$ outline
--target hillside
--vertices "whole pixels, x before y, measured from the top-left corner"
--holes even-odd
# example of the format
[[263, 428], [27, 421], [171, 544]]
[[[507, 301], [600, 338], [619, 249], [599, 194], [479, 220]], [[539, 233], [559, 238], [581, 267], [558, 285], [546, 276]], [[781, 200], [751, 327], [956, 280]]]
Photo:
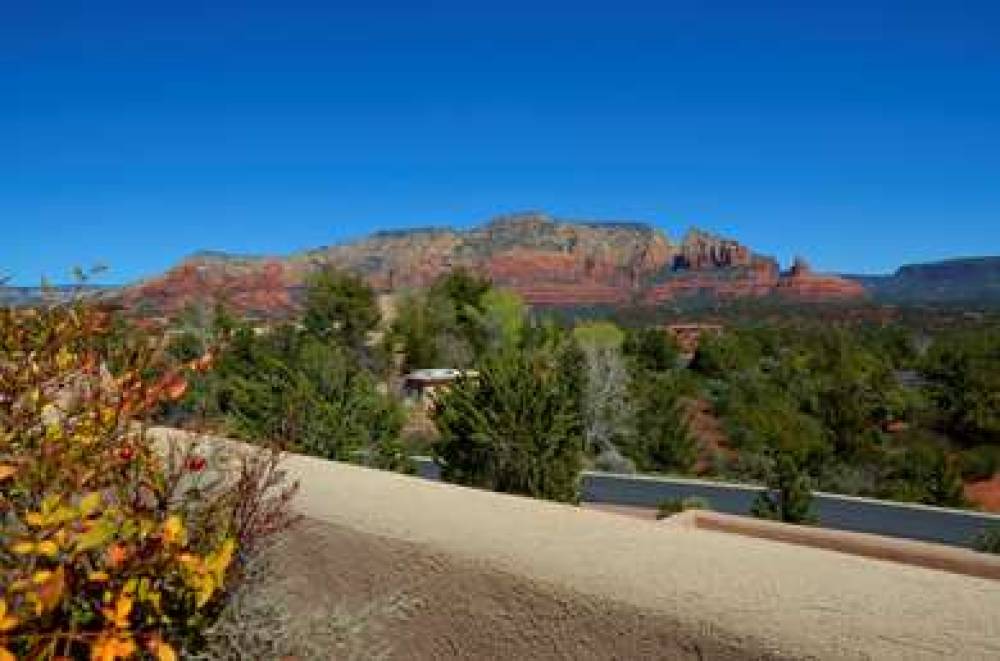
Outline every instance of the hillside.
[[[268, 317], [283, 317], [297, 306], [297, 296], [306, 275], [319, 264], [331, 264], [363, 276], [382, 292], [426, 286], [440, 274], [457, 266], [490, 276], [499, 285], [515, 289], [535, 306], [573, 307], [637, 304], [655, 306], [688, 300], [737, 301], [767, 297], [776, 302], [868, 302], [903, 305], [1000, 304], [1000, 257], [975, 257], [905, 265], [890, 275], [818, 274], [801, 257], [784, 273], [774, 258], [759, 254], [735, 240], [692, 228], [677, 243], [649, 224], [628, 222], [566, 222], [536, 212], [501, 216], [469, 231], [438, 227], [376, 232], [363, 239], [285, 256], [239, 256], [217, 251], [199, 251], [161, 275], [121, 288], [121, 300], [134, 312], [172, 315], [189, 304], [222, 300], [238, 311]], [[0, 304], [30, 304], [44, 297], [40, 287], [0, 287]], [[48, 295], [62, 299], [82, 291], [78, 285], [49, 287]], [[111, 297], [120, 288], [88, 285], [82, 289]]]
[[987, 257], [961, 258], [933, 262], [904, 265], [891, 275], [862, 276], [849, 274], [845, 277], [861, 284], [872, 293], [876, 300], [898, 303], [985, 303], [1000, 301], [1000, 256]]
[[658, 304], [681, 297], [702, 296], [730, 299], [773, 295], [794, 300], [854, 300], [866, 297], [862, 285], [837, 276], [816, 274], [801, 259], [787, 272], [781, 272], [776, 259], [758, 254], [740, 242], [699, 230], [691, 230], [676, 244], [661, 231], [642, 223], [564, 222], [536, 212], [499, 217], [471, 230], [435, 228], [380, 232], [358, 241], [321, 248], [284, 257], [234, 257], [212, 252], [194, 255], [166, 273], [128, 288], [123, 295], [127, 307], [171, 315], [192, 302], [220, 299], [239, 310], [265, 316], [282, 316], [296, 305], [296, 292], [310, 271], [325, 263], [359, 274], [381, 292], [425, 286], [451, 268], [463, 267], [488, 276], [498, 285], [516, 290], [535, 306], [623, 305], [631, 303]]

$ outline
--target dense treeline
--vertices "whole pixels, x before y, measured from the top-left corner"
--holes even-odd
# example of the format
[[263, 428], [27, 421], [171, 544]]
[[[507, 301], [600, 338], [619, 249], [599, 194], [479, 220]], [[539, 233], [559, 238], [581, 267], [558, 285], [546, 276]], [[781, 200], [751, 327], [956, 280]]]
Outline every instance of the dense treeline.
[[214, 370], [193, 382], [189, 396], [162, 414], [169, 423], [184, 424], [196, 417], [221, 431], [248, 440], [279, 440], [294, 450], [336, 460], [363, 460], [373, 465], [394, 468], [406, 466], [406, 456], [399, 445], [399, 433], [405, 417], [397, 401], [379, 386], [387, 364], [385, 354], [368, 340], [381, 320], [374, 292], [360, 280], [334, 271], [319, 271], [309, 282], [304, 313], [300, 321], [259, 328], [232, 318], [221, 307], [210, 314], [189, 313], [182, 321], [182, 330], [173, 343], [172, 350], [180, 360], [222, 347]]
[[[361, 280], [332, 270], [320, 270], [308, 281], [302, 318], [262, 329], [231, 319], [223, 312], [188, 316], [172, 348], [182, 360], [222, 346], [216, 369], [194, 384], [187, 398], [165, 413], [176, 422], [203, 414], [224, 431], [248, 439], [279, 437], [301, 452], [404, 470], [409, 452], [433, 452], [446, 479], [477, 486], [563, 500], [575, 500], [578, 472], [586, 465], [619, 472], [662, 472], [754, 481], [775, 487], [758, 505], [758, 514], [793, 520], [809, 521], [808, 492], [817, 489], [943, 505], [964, 505], [963, 482], [992, 477], [1000, 463], [1000, 331], [982, 320], [934, 333], [899, 323], [861, 321], [836, 323], [793, 316], [783, 321], [728, 323], [721, 335], [704, 337], [692, 359], [683, 358], [663, 327], [635, 324], [632, 317], [583, 320], [532, 313], [514, 293], [494, 288], [487, 280], [459, 269], [425, 289], [397, 295], [390, 320], [382, 318], [376, 295]], [[468, 368], [470, 374], [437, 397], [428, 417], [436, 433], [417, 448], [406, 424], [423, 410], [400, 397], [399, 377], [411, 370], [434, 367]], [[695, 409], [721, 426], [719, 437], [709, 439], [694, 421]]]
[[724, 459], [717, 472], [729, 477], [769, 480], [779, 456], [791, 461], [821, 489], [942, 505], [963, 505], [962, 479], [988, 478], [997, 470], [1000, 354], [1000, 337], [995, 330], [955, 331], [938, 335], [928, 344], [897, 326], [798, 326], [764, 326], [730, 329], [721, 336], [702, 343], [691, 365], [726, 424], [735, 454]]

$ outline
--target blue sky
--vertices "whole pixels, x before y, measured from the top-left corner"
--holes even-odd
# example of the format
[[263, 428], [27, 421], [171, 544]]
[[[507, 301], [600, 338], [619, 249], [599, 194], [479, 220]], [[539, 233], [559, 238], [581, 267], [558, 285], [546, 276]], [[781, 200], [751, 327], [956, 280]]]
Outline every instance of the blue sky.
[[35, 284], [42, 273], [62, 281], [73, 265], [109, 264], [109, 281], [127, 281], [163, 270], [198, 248], [253, 253], [285, 253], [363, 235], [372, 230], [430, 224], [473, 225], [497, 213], [540, 208], [558, 216], [649, 221], [677, 238], [691, 224], [730, 234], [785, 262], [800, 252], [822, 270], [869, 272], [891, 271], [900, 263], [960, 255], [1000, 254], [1000, 2], [632, 2], [316, 2], [37, 2], [5, 3], [0, 31], [0, 269], [20, 284]]

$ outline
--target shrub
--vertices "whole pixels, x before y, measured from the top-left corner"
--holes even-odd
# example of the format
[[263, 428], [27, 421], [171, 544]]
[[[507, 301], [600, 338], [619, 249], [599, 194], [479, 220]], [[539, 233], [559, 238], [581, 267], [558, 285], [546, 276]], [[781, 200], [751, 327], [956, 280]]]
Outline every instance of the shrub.
[[751, 513], [757, 517], [798, 524], [810, 524], [815, 522], [816, 518], [812, 508], [812, 496], [808, 477], [790, 454], [779, 454], [775, 460], [774, 471], [768, 484], [769, 488], [760, 493], [752, 506]]
[[658, 505], [656, 518], [661, 519], [666, 518], [684, 511], [693, 509], [708, 510], [712, 509], [707, 499], [696, 496], [689, 496], [682, 498], [673, 498], [662, 501]]
[[977, 551], [987, 553], [1000, 554], [1000, 526], [994, 526], [982, 532], [974, 541], [973, 546]]
[[166, 363], [165, 343], [148, 335], [116, 334], [111, 313], [79, 301], [40, 309], [0, 310], [0, 602], [0, 657], [118, 659], [145, 652], [158, 659], [176, 659], [176, 648], [194, 648], [240, 576], [237, 559], [251, 550], [256, 539], [283, 526], [293, 488], [283, 486], [275, 453], [250, 455], [232, 470], [225, 456], [211, 466], [195, 444], [155, 441], [144, 422], [162, 402], [178, 400], [188, 387], [185, 373], [209, 368], [210, 356], [178, 368]]
[[1000, 469], [1000, 447], [990, 446], [978, 446], [960, 453], [960, 467], [963, 478], [974, 481], [991, 479]]

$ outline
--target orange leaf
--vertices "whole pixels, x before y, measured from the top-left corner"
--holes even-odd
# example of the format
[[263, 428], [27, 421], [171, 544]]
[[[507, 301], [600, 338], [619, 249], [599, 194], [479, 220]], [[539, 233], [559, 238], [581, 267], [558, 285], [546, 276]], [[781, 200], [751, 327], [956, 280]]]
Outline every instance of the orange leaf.
[[0, 482], [1, 482], [12, 477], [16, 474], [17, 470], [15, 467], [7, 464], [0, 464]]
[[152, 651], [157, 661], [176, 661], [177, 657], [176, 653], [170, 645], [159, 639], [154, 639], [150, 645]]
[[103, 635], [94, 642], [91, 648], [91, 652], [90, 657], [92, 661], [114, 661], [131, 657], [136, 651], [136, 647], [133, 641], [129, 638], [115, 633]]
[[173, 400], [177, 400], [184, 396], [187, 389], [188, 385], [186, 380], [178, 376], [176, 379], [168, 383], [165, 389], [165, 394], [168, 399]]
[[65, 574], [63, 566], [60, 566], [52, 572], [46, 571], [35, 572], [34, 581], [39, 584], [38, 595], [43, 612], [51, 610], [57, 606], [62, 598], [65, 587]]
[[115, 567], [124, 562], [128, 555], [127, 549], [122, 545], [117, 543], [108, 548], [106, 562], [109, 567]]

